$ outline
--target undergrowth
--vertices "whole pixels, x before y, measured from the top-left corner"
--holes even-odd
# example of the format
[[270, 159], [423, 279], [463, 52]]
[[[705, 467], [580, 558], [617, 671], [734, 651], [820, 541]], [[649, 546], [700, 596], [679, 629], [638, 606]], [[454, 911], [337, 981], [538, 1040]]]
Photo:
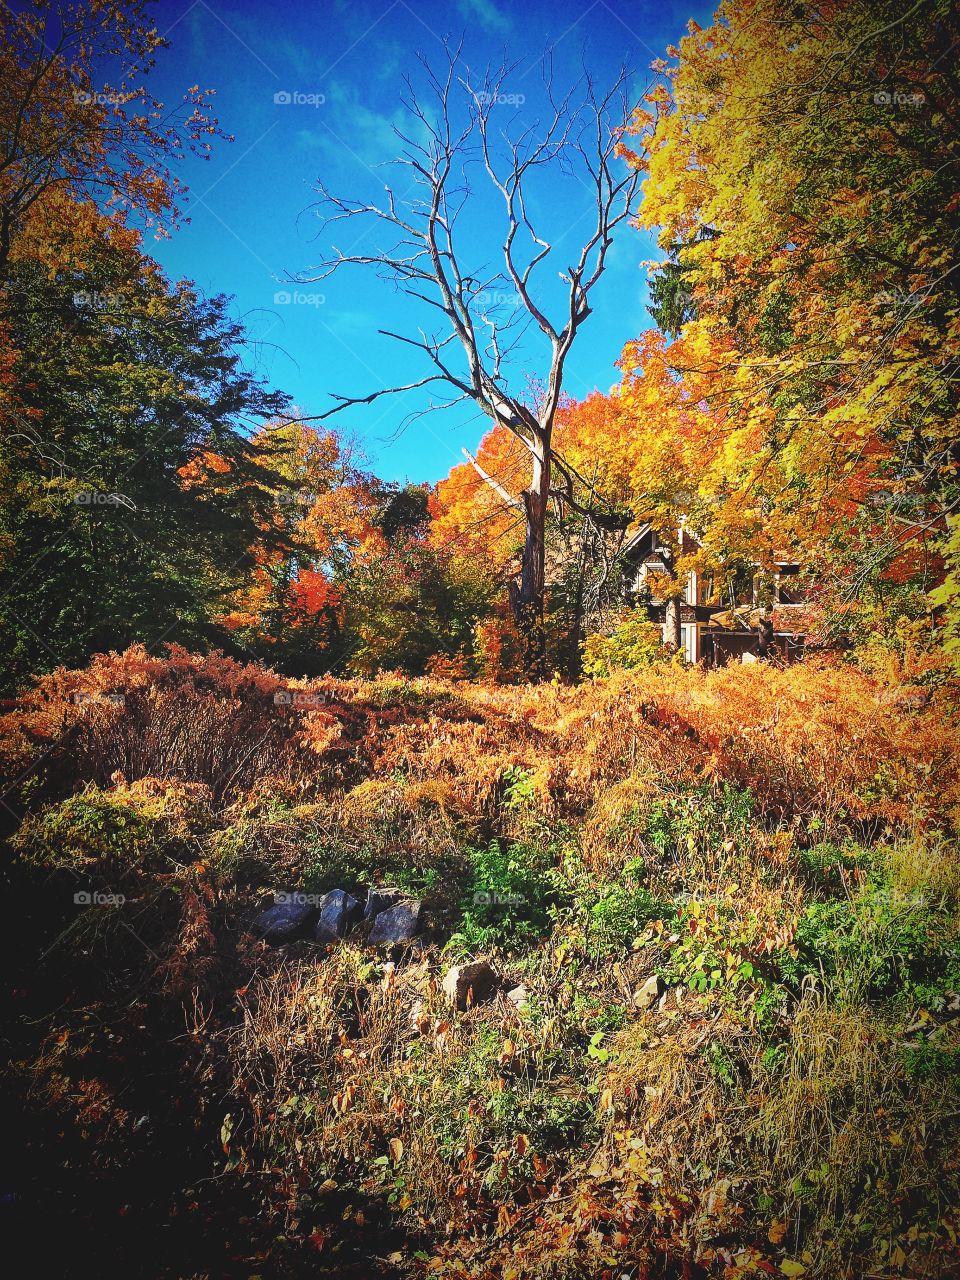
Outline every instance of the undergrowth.
[[[702, 672], [653, 667], [578, 688], [498, 688], [438, 680], [314, 681], [312, 703], [273, 701], [284, 682], [268, 671], [176, 650], [165, 660], [135, 650], [46, 678], [0, 725], [7, 792], [11, 884], [21, 929], [12, 976], [11, 1084], [23, 1109], [28, 1193], [48, 1188], [66, 1225], [84, 1216], [75, 1169], [96, 1167], [104, 1216], [149, 1195], [175, 1242], [192, 1218], [229, 1224], [235, 1274], [542, 1278], [653, 1274], [948, 1277], [960, 1269], [960, 875], [957, 858], [956, 690], [943, 681], [922, 704], [892, 695], [889, 678], [839, 663]], [[423, 901], [425, 926], [416, 948], [393, 954], [370, 948], [359, 931], [337, 944], [266, 947], [248, 931], [255, 912], [279, 891], [365, 890], [392, 886]], [[487, 958], [501, 979], [488, 997], [458, 1013], [441, 990], [448, 965]], [[152, 1274], [193, 1274], [172, 1254], [151, 1261]], [[123, 693], [122, 701], [75, 700], [77, 691]]]

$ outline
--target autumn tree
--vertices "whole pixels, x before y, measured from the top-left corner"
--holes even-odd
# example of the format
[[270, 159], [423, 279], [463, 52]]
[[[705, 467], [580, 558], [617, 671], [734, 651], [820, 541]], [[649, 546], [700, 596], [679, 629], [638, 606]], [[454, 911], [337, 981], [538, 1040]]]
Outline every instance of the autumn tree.
[[322, 673], [343, 659], [350, 646], [343, 629], [344, 586], [360, 561], [382, 550], [385, 541], [376, 523], [385, 502], [382, 483], [362, 467], [353, 447], [333, 430], [319, 430], [295, 413], [269, 422], [252, 436], [251, 446], [273, 460], [275, 474], [270, 488], [270, 503], [252, 544], [253, 570], [240, 584], [220, 619], [237, 643], [280, 670], [298, 675]]
[[0, 519], [2, 617], [10, 685], [59, 663], [80, 664], [94, 651], [168, 640], [210, 644], [224, 636], [214, 621], [238, 585], [256, 566], [255, 546], [287, 543], [287, 532], [271, 522], [277, 485], [276, 456], [250, 438], [259, 421], [287, 413], [287, 397], [269, 390], [243, 363], [243, 332], [225, 298], [201, 299], [186, 283], [170, 286], [155, 263], [139, 251], [133, 232], [118, 235], [110, 219], [100, 216], [99, 232], [84, 245], [84, 268], [54, 270], [36, 259], [13, 255], [6, 297], [10, 357], [1, 398]]
[[146, 77], [166, 42], [149, 19], [147, 0], [85, 0], [63, 4], [39, 0], [18, 9], [0, 6], [0, 272], [5, 268], [14, 238], [38, 206], [55, 228], [75, 217], [79, 205], [108, 208], [117, 220], [133, 214], [162, 233], [179, 220], [184, 187], [171, 167], [189, 150], [204, 156], [220, 131], [209, 105], [210, 92], [191, 86], [180, 103], [168, 108], [147, 90]]
[[[621, 129], [628, 113], [625, 70], [603, 91], [587, 75], [578, 88], [558, 97], [549, 61], [545, 72], [546, 119], [524, 123], [509, 112], [511, 66], [505, 64], [476, 78], [462, 61], [459, 50], [450, 51], [440, 76], [424, 63], [429, 93], [420, 96], [409, 80], [403, 100], [410, 128], [398, 131], [397, 180], [380, 200], [343, 198], [319, 187], [325, 232], [345, 223], [381, 232], [376, 249], [333, 250], [317, 269], [299, 278], [319, 281], [346, 267], [360, 266], [380, 273], [435, 318], [418, 331], [388, 334], [419, 355], [427, 371], [405, 385], [378, 389], [366, 395], [340, 396], [334, 412], [387, 395], [423, 388], [442, 388], [444, 404], [469, 402], [520, 442], [528, 472], [518, 497], [487, 479], [499, 498], [523, 517], [524, 537], [518, 577], [511, 582], [511, 600], [524, 640], [526, 669], [533, 678], [545, 671], [544, 599], [548, 503], [559, 486], [570, 497], [565, 469], [553, 450], [553, 432], [561, 401], [565, 364], [577, 335], [590, 313], [592, 293], [603, 274], [614, 235], [631, 215], [640, 172], [619, 163]], [[590, 194], [591, 227], [572, 256], [533, 221], [537, 178], [559, 173], [578, 179]], [[525, 324], [538, 333], [546, 353], [538, 393], [528, 397], [511, 382], [511, 358]], [[476, 195], [475, 170], [500, 204], [498, 268], [490, 267], [491, 245], [474, 227], [468, 237], [461, 223], [473, 212]], [[541, 278], [561, 272], [562, 295], [553, 307]], [[567, 212], [557, 230], [566, 231]]]
[[[372, 545], [363, 557], [357, 559], [343, 585], [346, 669], [365, 676], [386, 668], [421, 674], [438, 666], [467, 675], [472, 669], [476, 625], [491, 612], [492, 584], [481, 563], [460, 553], [455, 543], [432, 537], [428, 512], [420, 522], [394, 525], [383, 546]], [[395, 501], [387, 500], [383, 513], [387, 517]]]
[[[653, 95], [655, 119], [638, 121], [646, 183], [640, 222], [660, 229], [667, 260], [655, 289], [655, 309], [665, 328], [683, 332], [688, 350], [677, 348], [673, 377], [697, 381], [714, 418], [728, 422], [726, 498], [740, 503], [749, 520], [762, 493], [768, 517], [788, 523], [802, 553], [836, 575], [838, 604], [849, 609], [872, 587], [913, 572], [921, 592], [935, 583], [948, 520], [959, 502], [958, 410], [960, 198], [957, 194], [958, 93], [955, 53], [960, 33], [955, 9], [926, 0], [907, 6], [888, 0], [859, 0], [828, 6], [770, 0], [728, 0], [706, 28], [695, 24], [662, 66], [667, 82]], [[687, 361], [691, 343], [702, 353], [712, 348], [710, 386], [704, 385], [704, 364]]]

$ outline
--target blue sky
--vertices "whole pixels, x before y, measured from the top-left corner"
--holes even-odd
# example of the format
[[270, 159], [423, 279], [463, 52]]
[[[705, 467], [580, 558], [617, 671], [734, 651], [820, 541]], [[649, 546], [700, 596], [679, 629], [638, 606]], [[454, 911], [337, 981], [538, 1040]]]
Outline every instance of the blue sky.
[[[410, 383], [429, 371], [417, 352], [377, 333], [381, 327], [414, 334], [422, 316], [370, 270], [354, 266], [321, 283], [285, 284], [288, 273], [307, 273], [332, 245], [377, 247], [376, 233], [358, 242], [359, 226], [325, 231], [314, 211], [318, 178], [336, 193], [372, 200], [399, 177], [383, 166], [399, 152], [393, 126], [405, 124], [400, 99], [405, 73], [420, 87], [424, 80], [417, 53], [438, 66], [444, 57], [443, 38], [464, 39], [463, 58], [472, 69], [506, 58], [519, 64], [504, 87], [518, 100], [497, 108], [506, 129], [542, 118], [540, 59], [546, 45], [554, 45], [557, 83], [574, 84], [584, 63], [603, 85], [625, 60], [633, 68], [635, 93], [650, 80], [649, 63], [682, 34], [691, 14], [704, 21], [709, 11], [686, 3], [545, 0], [513, 5], [504, 0], [456, 0], [417, 5], [401, 0], [361, 0], [269, 5], [246, 0], [157, 0], [153, 19], [170, 42], [151, 77], [156, 94], [171, 104], [191, 83], [217, 89], [216, 110], [233, 144], [218, 144], [210, 162], [188, 160], [182, 173], [190, 189], [189, 224], [149, 248], [172, 277], [193, 279], [204, 293], [230, 293], [251, 337], [251, 363], [310, 415], [332, 407], [331, 393], [361, 396], [386, 385]], [[370, 466], [386, 479], [437, 480], [479, 441], [487, 420], [466, 405], [430, 414], [397, 433], [406, 415], [430, 404], [430, 392], [421, 390], [348, 410], [331, 421], [360, 443]], [[657, 255], [651, 238], [624, 226], [567, 365], [565, 391], [578, 398], [616, 381], [615, 363], [624, 342], [649, 324], [642, 260]], [[559, 254], [543, 276], [540, 298], [555, 306], [562, 258], [573, 256], [587, 225], [584, 188], [557, 175], [546, 175], [533, 194], [535, 220]], [[467, 271], [493, 260], [503, 237], [495, 196], [476, 172], [477, 195], [465, 215]], [[513, 385], [544, 370], [544, 341], [532, 335], [517, 351]]]

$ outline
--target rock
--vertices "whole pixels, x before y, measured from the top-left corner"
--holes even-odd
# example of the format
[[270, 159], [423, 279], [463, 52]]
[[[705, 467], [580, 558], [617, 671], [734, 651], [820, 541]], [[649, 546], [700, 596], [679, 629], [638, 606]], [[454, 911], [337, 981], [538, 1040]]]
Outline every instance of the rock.
[[442, 989], [457, 1009], [464, 1010], [471, 1004], [478, 1004], [491, 995], [500, 982], [499, 977], [487, 961], [478, 961], [451, 967], [443, 980]]
[[529, 991], [525, 984], [521, 984], [507, 992], [507, 999], [517, 1007], [522, 1008], [529, 1003]]
[[397, 904], [403, 897], [402, 889], [394, 888], [369, 888], [363, 914], [364, 920], [369, 920]]
[[651, 1008], [664, 992], [665, 988], [664, 984], [660, 978], [654, 974], [639, 988], [634, 992], [633, 999], [634, 1003], [638, 1008], [643, 1010]]
[[361, 907], [359, 901], [343, 890], [337, 889], [325, 894], [319, 905], [319, 917], [316, 924], [315, 937], [317, 942], [331, 942], [343, 937], [355, 921], [359, 918]]
[[375, 915], [368, 941], [374, 945], [398, 945], [411, 942], [419, 930], [422, 907], [421, 901], [409, 899], [399, 902]]
[[256, 917], [251, 927], [253, 932], [272, 945], [277, 945], [292, 941], [306, 934], [317, 915], [317, 907], [303, 900], [303, 895], [291, 893], [277, 896], [282, 899], [267, 908]]

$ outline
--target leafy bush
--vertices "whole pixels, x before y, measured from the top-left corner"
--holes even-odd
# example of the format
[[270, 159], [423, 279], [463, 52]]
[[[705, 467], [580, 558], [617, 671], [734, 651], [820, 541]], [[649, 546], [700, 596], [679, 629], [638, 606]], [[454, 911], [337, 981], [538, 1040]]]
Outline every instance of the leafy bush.
[[800, 861], [813, 884], [819, 887], [826, 886], [837, 889], [851, 876], [870, 868], [872, 860], [870, 851], [849, 841], [842, 845], [832, 842], [820, 842], [800, 852]]
[[578, 905], [585, 916], [587, 941], [590, 951], [603, 955], [627, 949], [651, 921], [668, 918], [676, 913], [675, 902], [657, 899], [642, 883], [645, 871], [643, 862], [633, 861], [625, 867], [622, 879], [598, 884], [591, 878], [577, 890]]
[[704, 785], [666, 794], [652, 803], [647, 821], [646, 839], [662, 860], [683, 863], [688, 878], [720, 860], [729, 860], [738, 848], [748, 847], [752, 841], [751, 821], [754, 805], [753, 798], [748, 791], [726, 784], [720, 788]]
[[610, 635], [592, 634], [582, 644], [582, 668], [585, 675], [592, 678], [609, 677], [614, 671], [633, 670], [672, 660], [672, 656], [664, 646], [661, 629], [649, 620], [645, 610], [637, 609], [630, 613]]
[[514, 843], [507, 846], [494, 839], [488, 846], [467, 850], [470, 869], [464, 894], [461, 900], [462, 919], [458, 932], [450, 941], [450, 946], [468, 951], [477, 950], [494, 945], [533, 940], [546, 934], [551, 926], [551, 907], [557, 903], [562, 893], [562, 884], [550, 855], [538, 846]]
[[52, 869], [96, 867], [103, 872], [125, 871], [167, 853], [191, 862], [200, 850], [190, 838], [206, 829], [210, 824], [209, 793], [204, 786], [147, 778], [131, 785], [122, 783], [107, 791], [92, 783], [77, 794], [28, 816], [11, 840], [14, 848], [30, 863]]

